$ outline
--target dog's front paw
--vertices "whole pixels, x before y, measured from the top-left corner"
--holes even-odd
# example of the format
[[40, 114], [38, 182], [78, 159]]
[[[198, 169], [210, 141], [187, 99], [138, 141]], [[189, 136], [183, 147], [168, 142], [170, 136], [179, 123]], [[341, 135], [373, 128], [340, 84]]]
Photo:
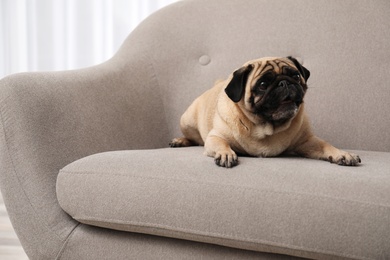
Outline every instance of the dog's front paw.
[[340, 152], [338, 155], [334, 156], [329, 156], [328, 160], [332, 163], [333, 163], [344, 166], [357, 166], [360, 162], [361, 164], [361, 160], [359, 156], [355, 154], [346, 152], [340, 150]]
[[216, 153], [214, 158], [215, 162], [218, 166], [229, 168], [233, 167], [237, 165], [238, 165], [238, 158], [234, 151], [230, 150], [232, 151], [221, 151]]

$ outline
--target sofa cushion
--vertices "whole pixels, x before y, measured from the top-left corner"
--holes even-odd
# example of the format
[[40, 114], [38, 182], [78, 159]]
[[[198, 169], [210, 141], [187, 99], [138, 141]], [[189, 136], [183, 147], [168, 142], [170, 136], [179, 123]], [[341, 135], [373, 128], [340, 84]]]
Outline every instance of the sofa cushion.
[[362, 156], [363, 164], [358, 167], [344, 167], [320, 161], [295, 157], [275, 158], [260, 158], [240, 157], [240, 165], [231, 169], [217, 167], [211, 158], [204, 156], [202, 147], [108, 152], [86, 157], [68, 165], [60, 171], [57, 182], [57, 192], [60, 205], [72, 217], [82, 223], [112, 229], [185, 239], [251, 250], [278, 253], [312, 258], [341, 257], [364, 259], [384, 259], [390, 257], [390, 164], [390, 153], [354, 151]]

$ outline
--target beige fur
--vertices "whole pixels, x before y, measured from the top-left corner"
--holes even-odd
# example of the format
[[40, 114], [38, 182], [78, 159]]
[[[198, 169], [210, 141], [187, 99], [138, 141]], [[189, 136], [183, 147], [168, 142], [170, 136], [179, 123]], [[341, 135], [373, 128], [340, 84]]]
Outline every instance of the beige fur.
[[310, 158], [327, 160], [331, 162], [346, 165], [357, 165], [361, 159], [356, 155], [342, 151], [323, 141], [313, 135], [304, 108], [304, 102], [300, 105], [294, 117], [280, 126], [276, 126], [251, 112], [252, 108], [248, 101], [252, 94], [251, 89], [262, 74], [273, 66], [275, 73], [281, 73], [280, 68], [272, 64], [273, 61], [280, 61], [284, 64], [295, 68], [294, 64], [286, 58], [265, 58], [247, 62], [244, 66], [251, 64], [253, 69], [247, 81], [243, 98], [237, 103], [233, 102], [225, 93], [225, 89], [233, 77], [233, 73], [227, 80], [217, 82], [215, 86], [196, 99], [185, 112], [181, 118], [180, 125], [184, 137], [172, 140], [171, 147], [195, 145], [205, 145], [205, 154], [215, 158], [217, 165], [228, 167], [234, 166], [238, 163], [236, 153], [263, 157], [276, 156], [282, 153], [295, 153]]

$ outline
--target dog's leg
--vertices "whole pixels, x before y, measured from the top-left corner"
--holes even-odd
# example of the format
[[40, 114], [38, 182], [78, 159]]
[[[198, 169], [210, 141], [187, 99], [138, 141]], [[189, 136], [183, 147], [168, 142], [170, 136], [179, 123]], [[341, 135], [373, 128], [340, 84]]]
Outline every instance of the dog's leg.
[[171, 147], [186, 147], [193, 146], [204, 145], [204, 143], [200, 134], [196, 127], [194, 127], [187, 125], [182, 125], [181, 130], [185, 137], [175, 138], [169, 143], [170, 148]]
[[174, 138], [169, 144], [170, 147], [184, 147], [194, 146], [198, 145], [194, 142], [190, 140], [185, 137], [182, 137], [178, 138]]
[[215, 163], [219, 166], [230, 168], [236, 166], [238, 163], [238, 158], [236, 154], [231, 148], [227, 141], [224, 139], [220, 137], [215, 135], [209, 134], [206, 140], [205, 145], [205, 151], [208, 156], [213, 157], [214, 157]]
[[338, 149], [326, 142], [315, 136], [311, 136], [304, 142], [297, 147], [296, 146], [295, 152], [304, 157], [315, 159], [320, 159], [328, 161], [332, 163], [335, 163], [339, 165], [348, 166], [355, 166], [362, 162], [358, 155], [351, 153]]

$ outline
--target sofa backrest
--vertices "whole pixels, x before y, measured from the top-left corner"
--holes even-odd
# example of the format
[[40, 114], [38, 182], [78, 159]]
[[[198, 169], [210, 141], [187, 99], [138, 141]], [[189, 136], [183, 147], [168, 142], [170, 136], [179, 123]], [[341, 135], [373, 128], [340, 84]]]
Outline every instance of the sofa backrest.
[[156, 80], [161, 97], [168, 126], [168, 139], [180, 135], [179, 122], [180, 116], [195, 98], [207, 89], [211, 88], [217, 79], [224, 79], [247, 60], [267, 56], [296, 56], [311, 72], [311, 77], [308, 82], [309, 88], [306, 98], [306, 108], [316, 134], [341, 148], [386, 151], [390, 151], [390, 104], [390, 3], [386, 0], [371, 1], [339, 0], [302, 1], [276, 0], [269, 1], [263, 0], [198, 0], [196, 1], [181, 1], [158, 12], [149, 18], [131, 34], [116, 56], [126, 63], [126, 56], [130, 61], [135, 49], [150, 61], [150, 66], [145, 67]]

